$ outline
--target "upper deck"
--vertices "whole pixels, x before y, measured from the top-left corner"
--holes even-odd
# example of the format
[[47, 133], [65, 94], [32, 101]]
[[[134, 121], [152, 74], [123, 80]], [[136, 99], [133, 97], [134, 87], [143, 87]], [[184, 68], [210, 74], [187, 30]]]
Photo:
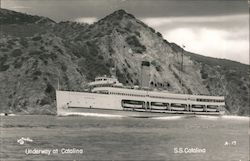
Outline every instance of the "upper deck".
[[91, 82], [87, 85], [90, 87], [95, 87], [110, 86], [124, 86], [116, 79], [118, 78], [104, 76], [102, 77], [96, 77], [94, 82]]
[[225, 101], [224, 96], [216, 96], [200, 95], [182, 94], [176, 94], [160, 91], [141, 90], [135, 89], [120, 88], [114, 87], [97, 87], [93, 89], [92, 92], [99, 93], [107, 94], [122, 95], [126, 96], [143, 97], [147, 97], [161, 99], [170, 99], [187, 101], [187, 100], [199, 102], [215, 102], [220, 104], [224, 104]]

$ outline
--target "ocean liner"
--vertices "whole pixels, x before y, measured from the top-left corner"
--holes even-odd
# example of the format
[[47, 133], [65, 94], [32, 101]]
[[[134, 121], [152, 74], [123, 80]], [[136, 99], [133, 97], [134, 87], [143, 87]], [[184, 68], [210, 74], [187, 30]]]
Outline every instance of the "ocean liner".
[[224, 96], [207, 96], [203, 95], [181, 94], [175, 94], [164, 91], [156, 90], [149, 87], [150, 72], [150, 62], [146, 61], [142, 61], [141, 66], [141, 86], [125, 86], [113, 75], [110, 77], [104, 76], [95, 78], [95, 81], [88, 84], [88, 90], [81, 92], [56, 90], [57, 113], [59, 116], [68, 115], [80, 115], [84, 113], [94, 113], [117, 114], [134, 115], [139, 112], [142, 115], [153, 115], [159, 114], [163, 115], [170, 114], [179, 114], [220, 115], [224, 113], [225, 101]]

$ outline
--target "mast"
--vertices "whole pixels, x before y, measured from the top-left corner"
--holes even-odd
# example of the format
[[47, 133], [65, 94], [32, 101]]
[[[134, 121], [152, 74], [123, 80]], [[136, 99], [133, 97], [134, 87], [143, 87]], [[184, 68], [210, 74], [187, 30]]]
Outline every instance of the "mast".
[[[185, 46], [183, 44], [182, 46], [181, 59], [181, 63], [180, 76], [180, 80], [182, 91], [183, 89], [182, 77], [183, 67], [183, 63], [184, 65], [183, 58], [184, 50]], [[184, 92], [185, 94], [185, 91]]]

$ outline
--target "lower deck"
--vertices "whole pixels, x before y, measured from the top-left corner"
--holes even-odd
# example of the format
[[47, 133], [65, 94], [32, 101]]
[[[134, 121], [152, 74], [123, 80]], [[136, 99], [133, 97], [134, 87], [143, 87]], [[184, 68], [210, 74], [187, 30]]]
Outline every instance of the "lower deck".
[[146, 118], [147, 117], [158, 117], [171, 116], [182, 115], [184, 114], [192, 116], [195, 115], [220, 115], [224, 113], [220, 112], [211, 112], [207, 113], [201, 112], [179, 111], [174, 111], [154, 110], [148, 111], [141, 109], [125, 109], [121, 110], [103, 109], [95, 108], [75, 107], [68, 107], [70, 108], [66, 109], [57, 116], [61, 116], [79, 115], [94, 116], [97, 114], [96, 116], [100, 115], [104, 116], [123, 117], [123, 116], [130, 117]]

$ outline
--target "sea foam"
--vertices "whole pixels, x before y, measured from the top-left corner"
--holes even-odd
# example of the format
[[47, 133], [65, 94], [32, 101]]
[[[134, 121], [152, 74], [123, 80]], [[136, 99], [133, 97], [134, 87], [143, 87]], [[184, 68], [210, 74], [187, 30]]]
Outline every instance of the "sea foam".
[[208, 120], [217, 120], [221, 118], [221, 116], [210, 116], [200, 115], [196, 115], [197, 118]]
[[152, 117], [152, 119], [163, 120], [176, 120], [184, 118], [186, 116], [165, 116], [163, 117]]
[[73, 115], [78, 116], [86, 116], [101, 117], [109, 117], [112, 118], [110, 117], [114, 118], [112, 117], [119, 118], [124, 117], [121, 115], [117, 115], [107, 114], [93, 113], [83, 113], [73, 112], [71, 113], [64, 114], [61, 116], [75, 116]]
[[224, 115], [226, 116], [221, 116], [222, 119], [226, 119], [235, 120], [240, 120], [249, 121], [249, 117], [245, 116], [236, 116], [228, 115]]

